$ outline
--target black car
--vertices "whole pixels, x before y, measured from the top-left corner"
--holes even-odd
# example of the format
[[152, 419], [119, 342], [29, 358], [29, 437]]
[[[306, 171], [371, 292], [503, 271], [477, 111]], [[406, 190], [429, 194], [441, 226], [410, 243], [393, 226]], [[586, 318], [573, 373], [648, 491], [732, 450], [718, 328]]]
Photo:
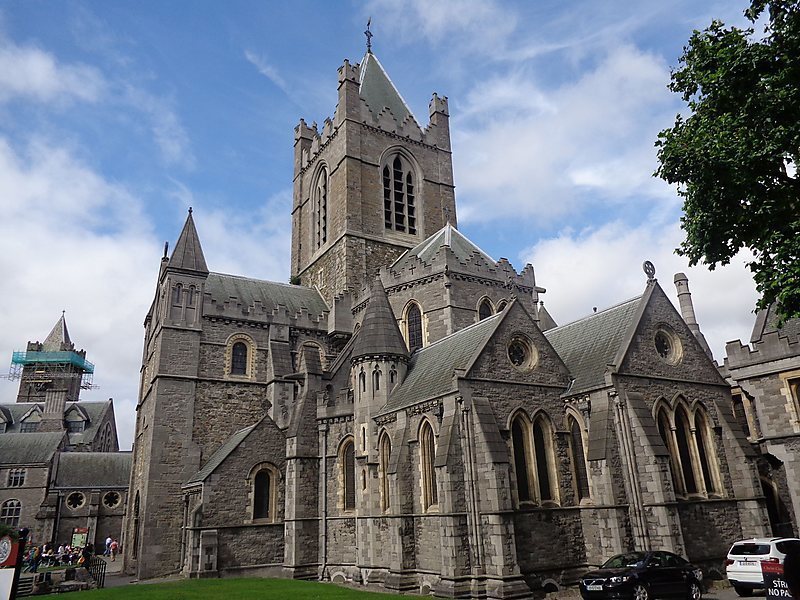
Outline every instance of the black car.
[[633, 552], [617, 555], [610, 559], [597, 570], [586, 573], [580, 580], [580, 591], [584, 600], [628, 599], [637, 600], [649, 600], [653, 598], [682, 597], [691, 600], [700, 600], [702, 596], [702, 571], [679, 556], [665, 551], [653, 551], [649, 552]]

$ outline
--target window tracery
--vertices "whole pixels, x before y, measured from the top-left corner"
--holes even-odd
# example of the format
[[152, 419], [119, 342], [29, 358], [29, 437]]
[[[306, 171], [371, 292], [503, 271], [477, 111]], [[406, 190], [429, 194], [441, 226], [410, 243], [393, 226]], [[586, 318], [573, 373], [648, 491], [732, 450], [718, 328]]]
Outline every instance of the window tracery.
[[557, 504], [559, 500], [556, 475], [552, 435], [552, 429], [545, 417], [540, 413], [532, 423], [525, 413], [520, 412], [512, 419], [511, 428], [512, 448], [514, 460], [514, 467], [517, 483], [517, 496], [520, 503], [528, 502], [547, 505]]

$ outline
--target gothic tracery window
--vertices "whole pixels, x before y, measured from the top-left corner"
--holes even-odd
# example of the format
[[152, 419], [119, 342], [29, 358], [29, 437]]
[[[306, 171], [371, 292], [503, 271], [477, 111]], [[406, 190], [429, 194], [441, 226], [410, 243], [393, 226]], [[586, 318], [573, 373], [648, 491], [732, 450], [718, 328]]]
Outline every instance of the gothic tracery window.
[[320, 248], [327, 242], [327, 232], [328, 188], [329, 182], [327, 170], [324, 168], [319, 172], [314, 190], [314, 221], [315, 248]]
[[515, 475], [517, 480], [517, 494], [519, 502], [531, 502], [539, 504], [550, 504], [558, 502], [558, 493], [554, 467], [555, 463], [551, 427], [545, 418], [540, 415], [532, 423], [523, 412], [512, 419], [511, 433]]
[[422, 340], [422, 314], [419, 305], [415, 303], [411, 303], [408, 307], [406, 313], [406, 328], [408, 349], [412, 352], [423, 345]]
[[415, 178], [412, 165], [405, 157], [398, 153], [388, 159], [382, 170], [382, 176], [384, 196], [384, 216], [386, 229], [413, 234], [417, 234], [416, 194]]
[[438, 495], [435, 466], [435, 457], [436, 451], [434, 434], [431, 425], [426, 421], [422, 426], [420, 433], [420, 456], [422, 472], [422, 494], [423, 508], [427, 510], [430, 507], [438, 504]]

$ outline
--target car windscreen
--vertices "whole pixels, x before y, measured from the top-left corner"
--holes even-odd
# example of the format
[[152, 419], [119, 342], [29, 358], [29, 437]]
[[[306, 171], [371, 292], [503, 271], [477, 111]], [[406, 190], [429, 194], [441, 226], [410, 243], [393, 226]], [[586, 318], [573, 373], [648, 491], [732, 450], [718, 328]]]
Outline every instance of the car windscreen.
[[744, 556], [767, 555], [770, 551], [770, 547], [768, 544], [748, 543], [740, 543], [734, 545], [729, 552], [730, 555]]
[[635, 552], [618, 555], [613, 557], [603, 564], [601, 568], [619, 568], [632, 567], [642, 562], [645, 558], [647, 554], [640, 552]]

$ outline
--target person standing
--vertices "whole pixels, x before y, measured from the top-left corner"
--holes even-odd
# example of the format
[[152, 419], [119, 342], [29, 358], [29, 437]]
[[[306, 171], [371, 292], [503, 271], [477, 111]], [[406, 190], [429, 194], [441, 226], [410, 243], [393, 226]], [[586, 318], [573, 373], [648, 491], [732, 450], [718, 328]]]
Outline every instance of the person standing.
[[112, 539], [112, 541], [110, 545], [110, 549], [111, 557], [112, 562], [116, 560], [116, 556], [118, 551], [118, 543], [116, 539]]
[[110, 535], [106, 538], [105, 543], [105, 549], [104, 556], [109, 556], [111, 553], [111, 548], [112, 538]]

